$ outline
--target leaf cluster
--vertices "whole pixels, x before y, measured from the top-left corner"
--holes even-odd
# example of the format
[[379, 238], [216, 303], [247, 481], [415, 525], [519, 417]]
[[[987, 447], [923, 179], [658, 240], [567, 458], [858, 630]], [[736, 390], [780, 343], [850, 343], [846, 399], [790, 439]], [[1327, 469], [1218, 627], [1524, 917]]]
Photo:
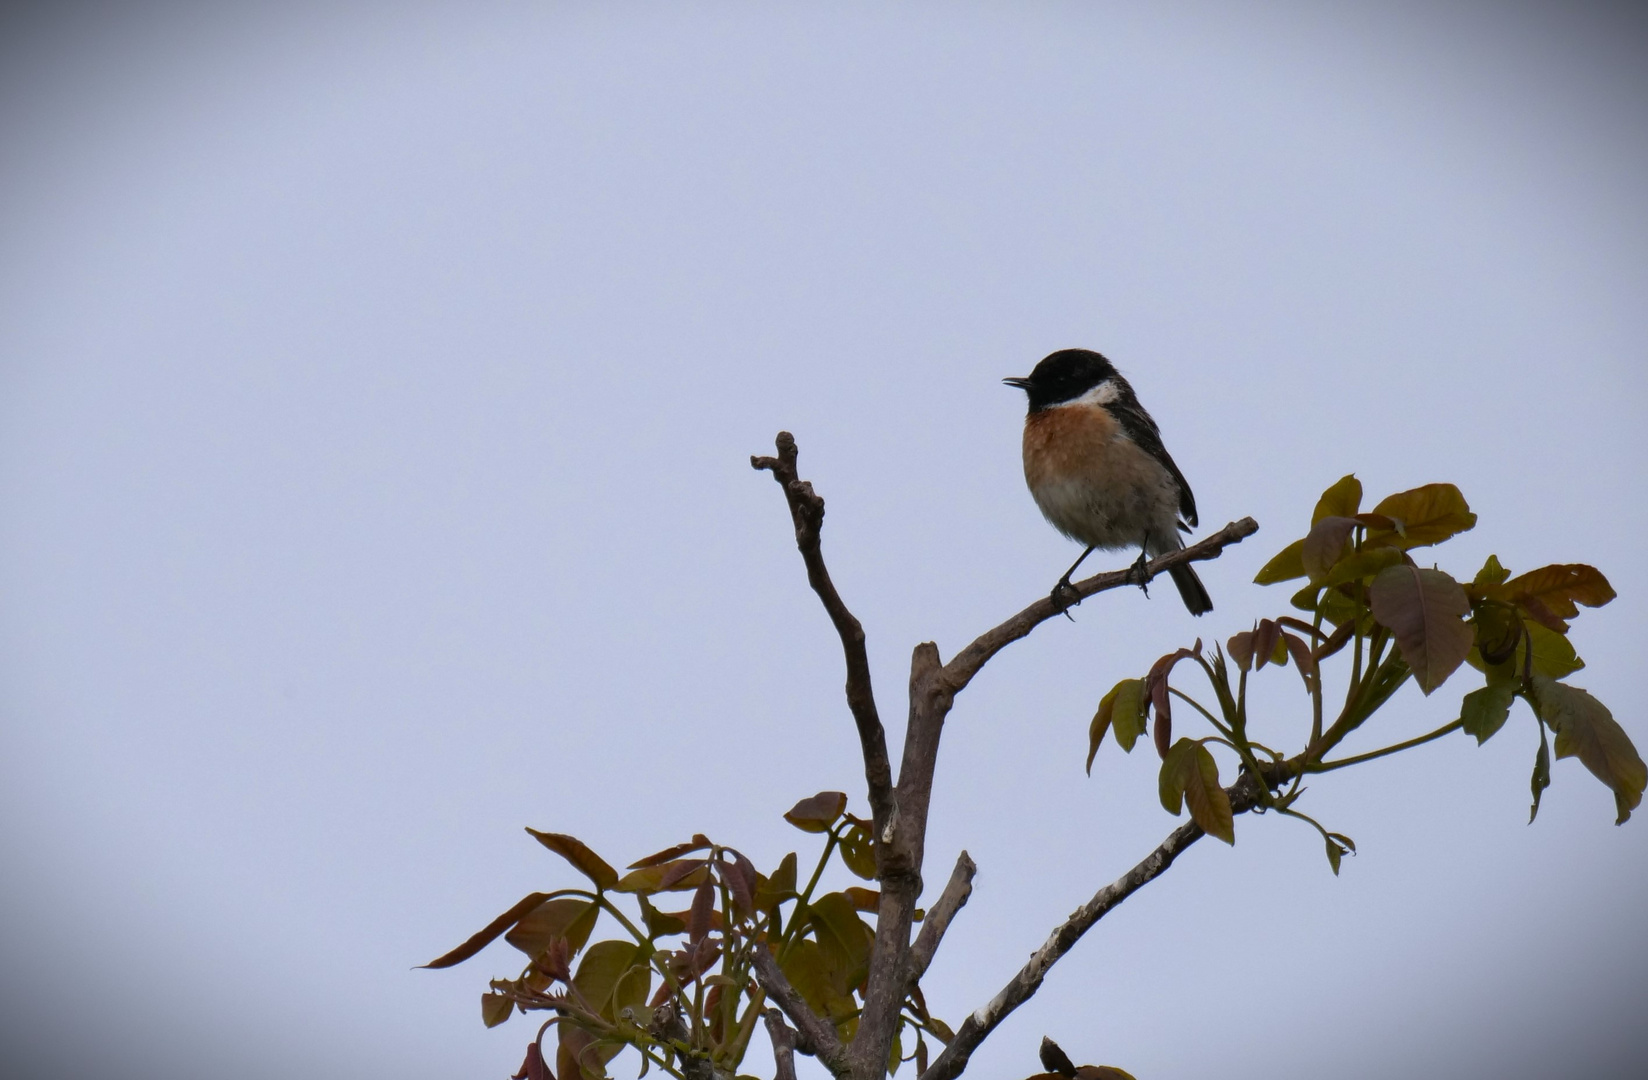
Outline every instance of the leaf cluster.
[[[1468, 582], [1414, 560], [1413, 550], [1439, 544], [1475, 526], [1477, 519], [1454, 484], [1430, 484], [1389, 496], [1364, 513], [1360, 481], [1346, 475], [1318, 500], [1308, 532], [1267, 562], [1254, 580], [1262, 585], [1305, 580], [1290, 600], [1298, 614], [1263, 619], [1207, 653], [1199, 641], [1160, 658], [1143, 678], [1122, 679], [1103, 697], [1089, 727], [1088, 772], [1107, 733], [1128, 753], [1154, 722], [1153, 740], [1161, 760], [1158, 789], [1163, 807], [1177, 816], [1186, 808], [1203, 832], [1234, 843], [1232, 806], [1210, 746], [1222, 746], [1237, 756], [1240, 770], [1260, 781], [1259, 807], [1304, 820], [1320, 831], [1334, 873], [1355, 844], [1295, 809], [1304, 777], [1398, 753], [1460, 729], [1483, 743], [1502, 728], [1517, 698], [1529, 704], [1540, 734], [1532, 781], [1532, 819], [1551, 774], [1547, 730], [1554, 734], [1557, 758], [1575, 756], [1614, 793], [1619, 824], [1641, 803], [1648, 769], [1611, 712], [1587, 692], [1561, 680], [1584, 667], [1567, 636], [1580, 608], [1606, 605], [1616, 595], [1601, 572], [1584, 564], [1553, 564], [1513, 577], [1493, 556]], [[1328, 760], [1328, 753], [1373, 717], [1410, 678], [1428, 696], [1468, 663], [1484, 684], [1464, 695], [1459, 719], [1427, 735], [1348, 758]], [[1308, 735], [1295, 753], [1284, 754], [1249, 736], [1247, 682], [1264, 667], [1292, 665], [1312, 708]], [[1322, 662], [1346, 654], [1351, 661], [1338, 715], [1328, 720]], [[1193, 660], [1213, 692], [1211, 708], [1169, 684], [1176, 665]], [[1194, 708], [1214, 731], [1207, 736], [1173, 739], [1172, 700], [1175, 696]]]
[[[593, 886], [530, 894], [428, 968], [447, 968], [470, 958], [500, 937], [527, 956], [526, 968], [513, 979], [494, 979], [481, 1001], [483, 1023], [493, 1028], [517, 1012], [552, 1012], [531, 1044], [519, 1077], [540, 1080], [604, 1080], [608, 1063], [627, 1047], [639, 1051], [642, 1077], [654, 1066], [683, 1080], [735, 1075], [768, 999], [753, 975], [754, 950], [768, 950], [795, 991], [848, 1042], [857, 1029], [875, 933], [871, 917], [881, 901], [877, 890], [860, 886], [819, 892], [827, 867], [836, 860], [858, 879], [875, 880], [871, 822], [848, 813], [845, 793], [826, 791], [802, 800], [783, 816], [797, 828], [824, 840], [807, 882], [798, 882], [798, 853], [788, 853], [769, 874], [760, 872], [744, 854], [701, 835], [633, 862], [623, 875], [572, 835], [527, 831], [579, 871]], [[918, 984], [907, 995], [888, 1071], [912, 1059], [922, 1071], [929, 1061], [927, 1040], [950, 1041], [952, 1029], [928, 1012]], [[558, 1037], [552, 1069], [542, 1045], [551, 1027]], [[618, 936], [590, 942], [603, 921], [613, 924]]]

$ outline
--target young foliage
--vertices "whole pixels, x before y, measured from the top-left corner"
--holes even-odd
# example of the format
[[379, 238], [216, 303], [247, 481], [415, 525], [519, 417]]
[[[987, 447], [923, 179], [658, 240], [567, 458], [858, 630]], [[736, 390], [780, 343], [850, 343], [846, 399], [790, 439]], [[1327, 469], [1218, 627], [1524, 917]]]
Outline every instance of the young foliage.
[[[1554, 733], [1556, 757], [1576, 757], [1614, 793], [1620, 824], [1639, 805], [1648, 782], [1648, 768], [1610, 711], [1587, 692], [1559, 681], [1584, 666], [1566, 636], [1580, 606], [1601, 607], [1616, 596], [1600, 570], [1581, 564], [1550, 565], [1514, 577], [1492, 556], [1467, 585], [1439, 568], [1418, 566], [1409, 551], [1442, 542], [1475, 526], [1477, 518], [1453, 484], [1431, 484], [1389, 496], [1368, 513], [1361, 512], [1361, 484], [1347, 475], [1320, 496], [1307, 535], [1284, 548], [1255, 577], [1260, 585], [1307, 579], [1290, 602], [1308, 616], [1266, 619], [1231, 637], [1226, 646], [1237, 671], [1234, 684], [1224, 652], [1205, 653], [1200, 642], [1161, 657], [1143, 679], [1124, 679], [1105, 695], [1089, 731], [1088, 772], [1107, 730], [1145, 724], [1154, 708], [1156, 744], [1163, 754], [1159, 780], [1162, 804], [1176, 816], [1185, 804], [1202, 831], [1233, 843], [1232, 817], [1208, 743], [1221, 744], [1235, 753], [1242, 772], [1263, 779], [1257, 807], [1305, 820], [1321, 832], [1333, 873], [1354, 844], [1294, 809], [1303, 778], [1407, 750], [1459, 729], [1483, 743], [1504, 727], [1515, 699], [1527, 701], [1541, 729], [1532, 784], [1534, 814], [1550, 777], [1546, 728]], [[1377, 712], [1410, 677], [1426, 696], [1436, 691], [1467, 663], [1483, 676], [1483, 685], [1464, 695], [1458, 720], [1424, 736], [1337, 761], [1326, 756]], [[1286, 666], [1292, 661], [1312, 706], [1309, 730], [1297, 752], [1284, 754], [1248, 736], [1248, 677], [1268, 665]], [[1339, 653], [1351, 657], [1342, 710], [1329, 722], [1320, 664]], [[1192, 705], [1215, 731], [1210, 737], [1171, 741], [1170, 693]], [[1194, 658], [1214, 693], [1212, 709], [1168, 684], [1175, 664]]]
[[[876, 930], [862, 915], [877, 911], [881, 894], [859, 886], [818, 893], [833, 859], [859, 878], [874, 880], [875, 866], [869, 823], [846, 812], [847, 795], [823, 791], [798, 803], [783, 817], [801, 831], [822, 836], [825, 841], [806, 885], [798, 889], [796, 853], [787, 854], [770, 874], [761, 874], [744, 854], [700, 835], [633, 862], [623, 876], [579, 839], [563, 834], [526, 830], [590, 881], [595, 890], [569, 888], [529, 895], [453, 950], [425, 966], [440, 969], [463, 962], [500, 937], [527, 956], [527, 966], [513, 979], [494, 979], [481, 999], [482, 1022], [493, 1028], [520, 1011], [553, 1013], [530, 1045], [520, 1076], [567, 1080], [602, 1080], [612, 1059], [628, 1047], [641, 1056], [641, 1075], [654, 1066], [672, 1076], [693, 1080], [734, 1075], [769, 1000], [754, 976], [755, 950], [765, 950], [807, 1005], [833, 1025], [839, 1038], [850, 1041], [858, 1022]], [[928, 1013], [918, 984], [912, 982], [889, 1070], [912, 1058], [926, 1063], [928, 1038], [943, 1043], [953, 1037], [950, 1027]], [[603, 918], [613, 923], [618, 936], [590, 942]], [[552, 1068], [541, 1043], [552, 1026], [557, 1037]], [[624, 894], [633, 898], [634, 910], [628, 914], [614, 902]]]

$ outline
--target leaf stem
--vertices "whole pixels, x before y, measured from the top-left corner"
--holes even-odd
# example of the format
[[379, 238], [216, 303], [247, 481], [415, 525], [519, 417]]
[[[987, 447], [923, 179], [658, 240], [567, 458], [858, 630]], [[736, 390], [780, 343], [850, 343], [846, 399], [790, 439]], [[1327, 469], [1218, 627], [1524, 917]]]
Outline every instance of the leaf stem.
[[1201, 713], [1218, 731], [1227, 736], [1233, 736], [1232, 732], [1197, 701], [1176, 688], [1170, 686], [1168, 689], [1169, 693], [1180, 698]]
[[1330, 762], [1324, 761], [1306, 765], [1306, 771], [1312, 773], [1322, 773], [1361, 763], [1419, 746], [1439, 738], [1463, 727], [1463, 719], [1457, 719], [1443, 727], [1424, 735], [1374, 751]]

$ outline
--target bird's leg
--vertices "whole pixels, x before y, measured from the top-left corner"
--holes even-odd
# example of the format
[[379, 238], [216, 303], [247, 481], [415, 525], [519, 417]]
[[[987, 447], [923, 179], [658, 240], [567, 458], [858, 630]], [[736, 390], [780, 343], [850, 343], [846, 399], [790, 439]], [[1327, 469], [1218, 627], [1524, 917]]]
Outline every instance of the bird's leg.
[[1128, 579], [1139, 586], [1148, 598], [1148, 584], [1150, 580], [1150, 575], [1148, 569], [1148, 537], [1147, 535], [1139, 557], [1128, 569]]
[[1096, 548], [1090, 544], [1059, 580], [1051, 592], [1050, 599], [1067, 618], [1071, 618], [1068, 608], [1080, 600], [1075, 595], [1076, 590], [1072, 586], [1070, 580], [1072, 575], [1085, 559]]

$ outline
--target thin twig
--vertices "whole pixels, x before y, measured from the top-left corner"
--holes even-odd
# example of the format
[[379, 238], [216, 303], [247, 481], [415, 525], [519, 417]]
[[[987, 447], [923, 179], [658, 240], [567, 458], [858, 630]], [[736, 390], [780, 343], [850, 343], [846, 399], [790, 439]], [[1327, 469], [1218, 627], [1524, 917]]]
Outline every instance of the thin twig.
[[825, 1020], [816, 1015], [799, 992], [794, 989], [777, 965], [776, 961], [769, 948], [759, 947], [752, 951], [752, 964], [760, 986], [795, 1026], [800, 1038], [797, 1045], [818, 1058], [835, 1076], [845, 1076], [849, 1072], [846, 1054], [833, 1027]]
[[[918, 1080], [951, 1080], [964, 1070], [972, 1053], [1003, 1020], [1038, 991], [1049, 970], [1095, 924], [1130, 895], [1165, 871], [1182, 852], [1205, 834], [1192, 822], [1175, 829], [1159, 846], [1124, 875], [1104, 887], [1054, 931], [1018, 973], [1006, 985], [989, 1003], [969, 1015], [956, 1032], [955, 1037]], [[1226, 790], [1235, 813], [1250, 811], [1258, 802], [1261, 783], [1246, 773]], [[1275, 786], [1285, 769], [1266, 769], [1267, 780]]]
[[[1035, 602], [1001, 624], [981, 635], [953, 657], [943, 670], [944, 680], [950, 693], [959, 692], [997, 652], [1008, 645], [1026, 636], [1040, 623], [1063, 613], [1063, 608], [1048, 597]], [[1193, 545], [1158, 557], [1148, 564], [1147, 572], [1152, 578], [1176, 565], [1218, 557], [1226, 547], [1237, 543], [1258, 531], [1258, 525], [1250, 516], [1230, 524]], [[1080, 600], [1110, 589], [1137, 583], [1128, 570], [1103, 572], [1072, 585]]]
[[869, 801], [878, 832], [885, 827], [892, 814], [892, 776], [884, 729], [875, 704], [863, 627], [848, 609], [833, 584], [823, 558], [820, 537], [826, 505], [809, 483], [797, 477], [798, 450], [793, 435], [781, 430], [775, 439], [777, 457], [751, 456], [752, 468], [771, 472], [785, 494], [795, 528], [796, 542], [805, 562], [809, 583], [820, 599], [841, 640], [847, 669], [846, 699], [859, 733], [865, 766]]
[[794, 1051], [796, 1047], [796, 1033], [784, 1021], [783, 1014], [778, 1008], [765, 1010], [764, 1018], [775, 1059], [775, 1073], [774, 1080], [796, 1080], [794, 1060]]
[[907, 993], [916, 986], [930, 964], [950, 923], [970, 896], [977, 866], [964, 850], [959, 856], [948, 883], [939, 898], [927, 913], [908, 959]]

